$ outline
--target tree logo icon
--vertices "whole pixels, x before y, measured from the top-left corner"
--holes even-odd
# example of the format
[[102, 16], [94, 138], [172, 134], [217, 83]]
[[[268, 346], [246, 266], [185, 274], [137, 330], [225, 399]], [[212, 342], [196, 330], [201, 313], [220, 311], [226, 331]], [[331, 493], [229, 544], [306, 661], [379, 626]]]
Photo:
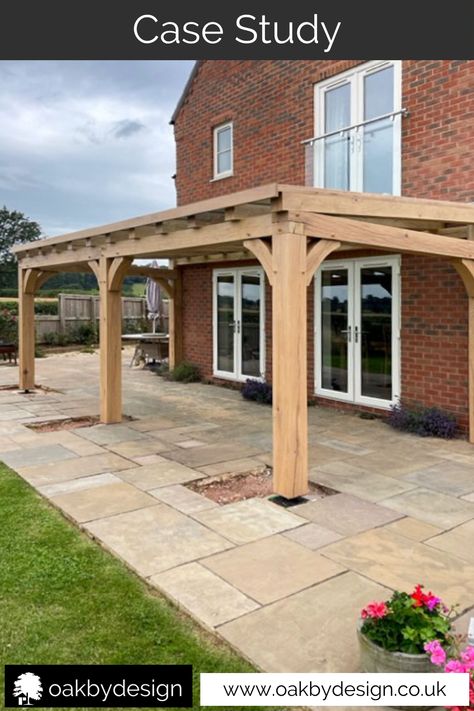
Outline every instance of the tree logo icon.
[[41, 699], [43, 690], [40, 677], [31, 672], [25, 672], [27, 673], [20, 674], [14, 684], [14, 688], [13, 695], [18, 698], [18, 706], [29, 706], [33, 705], [31, 701], [37, 701]]

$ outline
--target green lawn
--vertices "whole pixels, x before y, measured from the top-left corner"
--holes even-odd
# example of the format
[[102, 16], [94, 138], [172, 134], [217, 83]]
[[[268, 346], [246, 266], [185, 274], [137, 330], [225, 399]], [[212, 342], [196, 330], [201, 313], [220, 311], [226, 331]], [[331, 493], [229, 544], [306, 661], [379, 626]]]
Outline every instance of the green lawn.
[[3, 690], [3, 663], [84, 664], [112, 664], [191, 663], [195, 672], [194, 708], [199, 708], [199, 672], [237, 672], [252, 671], [251, 666], [198, 627], [163, 598], [150, 592], [142, 582], [122, 564], [77, 530], [12, 471], [0, 463], [0, 689]]

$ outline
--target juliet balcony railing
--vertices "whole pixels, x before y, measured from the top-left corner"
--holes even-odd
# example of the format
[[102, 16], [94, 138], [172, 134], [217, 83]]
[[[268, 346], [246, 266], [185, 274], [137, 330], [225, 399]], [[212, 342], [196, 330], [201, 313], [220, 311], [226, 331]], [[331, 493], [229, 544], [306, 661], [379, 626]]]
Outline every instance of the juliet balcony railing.
[[399, 144], [401, 118], [409, 113], [404, 109], [391, 112], [337, 129], [302, 141], [305, 152], [305, 186], [323, 186], [336, 189], [349, 190], [362, 183], [361, 174], [372, 166], [373, 172], [383, 165], [383, 169], [389, 170], [387, 158], [392, 157], [397, 149], [397, 135]]

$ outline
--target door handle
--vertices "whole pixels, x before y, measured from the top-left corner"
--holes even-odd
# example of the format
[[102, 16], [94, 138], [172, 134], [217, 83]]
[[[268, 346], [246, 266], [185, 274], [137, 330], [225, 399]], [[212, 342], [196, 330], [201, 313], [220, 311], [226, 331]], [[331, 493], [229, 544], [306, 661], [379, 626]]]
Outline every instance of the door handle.
[[351, 330], [351, 326], [347, 326], [349, 327], [346, 329], [341, 330], [341, 333], [346, 334], [347, 334], [347, 341], [350, 342], [351, 342], [351, 337], [352, 335]]
[[355, 343], [358, 343], [359, 335], [359, 330], [358, 326], [355, 326], [354, 334], [355, 336]]

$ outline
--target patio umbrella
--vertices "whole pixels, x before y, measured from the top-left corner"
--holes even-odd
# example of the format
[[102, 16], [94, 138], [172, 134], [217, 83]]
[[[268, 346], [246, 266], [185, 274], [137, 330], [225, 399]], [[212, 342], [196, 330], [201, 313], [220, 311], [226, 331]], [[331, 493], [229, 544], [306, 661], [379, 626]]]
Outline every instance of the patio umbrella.
[[[146, 302], [148, 314], [148, 318], [153, 322], [152, 332], [155, 333], [156, 327], [156, 321], [161, 314], [162, 302], [161, 291], [157, 282], [150, 278], [147, 278], [146, 285]], [[159, 266], [155, 259], [150, 266], [155, 268]]]

